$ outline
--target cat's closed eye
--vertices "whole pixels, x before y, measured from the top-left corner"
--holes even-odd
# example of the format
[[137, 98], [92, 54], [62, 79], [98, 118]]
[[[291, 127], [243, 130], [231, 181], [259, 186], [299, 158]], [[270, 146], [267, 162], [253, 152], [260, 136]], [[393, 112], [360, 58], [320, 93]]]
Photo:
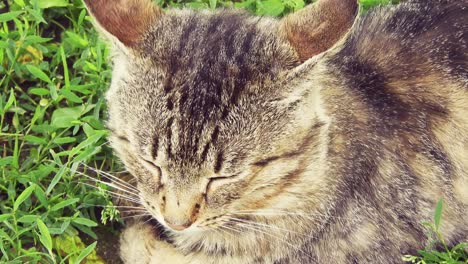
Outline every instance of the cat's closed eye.
[[230, 179], [239, 178], [237, 177], [241, 174], [238, 173], [236, 174], [228, 175], [224, 175], [209, 177], [208, 180], [211, 181], [218, 181]]
[[152, 171], [156, 171], [158, 174], [159, 177], [162, 173], [161, 172], [161, 168], [153, 162], [144, 158], [141, 158], [141, 159], [146, 166], [147, 167], [149, 167]]
[[217, 187], [234, 182], [240, 180], [240, 173], [236, 173], [236, 174], [229, 175], [225, 175], [210, 177], [208, 178], [208, 182], [206, 188], [205, 193], [207, 193], [211, 190], [216, 188]]

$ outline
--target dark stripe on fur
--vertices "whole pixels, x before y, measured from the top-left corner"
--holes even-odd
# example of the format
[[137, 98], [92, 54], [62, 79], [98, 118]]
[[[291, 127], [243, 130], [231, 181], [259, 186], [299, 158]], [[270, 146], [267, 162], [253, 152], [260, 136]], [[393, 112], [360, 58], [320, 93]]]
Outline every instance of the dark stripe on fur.
[[217, 173], [222, 169], [222, 167], [224, 160], [224, 154], [221, 152], [217, 155], [214, 167], [214, 172]]
[[282, 159], [288, 159], [302, 154], [302, 152], [292, 152], [281, 155], [269, 157], [255, 162], [251, 165], [261, 167], [267, 166], [269, 163]]
[[166, 130], [167, 150], [166, 149], [168, 157], [172, 157], [172, 126], [174, 119], [174, 117], [171, 117], [168, 121], [166, 128]]
[[211, 136], [210, 142], [209, 140], [204, 147], [204, 148], [201, 155], [201, 159], [202, 161], [206, 161], [206, 158], [211, 144], [216, 144], [217, 139], [219, 134], [219, 126], [216, 126]]
[[159, 139], [156, 135], [153, 140], [152, 146], [151, 153], [153, 159], [156, 160], [158, 151], [159, 149]]
[[169, 59], [167, 65], [168, 70], [167, 71], [167, 77], [164, 84], [164, 92], [169, 93], [174, 87], [173, 78], [179, 68], [182, 68], [180, 64], [182, 58], [181, 54], [184, 52], [185, 46], [190, 39], [190, 36], [193, 32], [197, 25], [194, 20], [195, 20], [195, 16], [191, 16], [186, 23], [188, 26], [184, 29], [182, 34], [179, 40], [178, 47], [172, 55], [171, 53], [168, 57]]
[[174, 105], [172, 99], [172, 97], [168, 97], [167, 101], [166, 102], [166, 106], [168, 109], [169, 110], [173, 110]]

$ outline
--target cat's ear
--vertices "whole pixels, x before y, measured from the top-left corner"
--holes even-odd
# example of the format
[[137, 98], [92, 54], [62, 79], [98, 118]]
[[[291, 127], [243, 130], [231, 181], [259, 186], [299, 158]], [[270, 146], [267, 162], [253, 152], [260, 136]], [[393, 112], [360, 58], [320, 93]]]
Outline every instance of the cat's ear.
[[109, 36], [114, 37], [125, 46], [131, 48], [138, 44], [142, 37], [162, 14], [161, 9], [149, 0], [84, 0], [86, 7], [97, 23], [97, 27], [101, 28], [104, 33]]
[[315, 3], [310, 5], [299, 11], [289, 15], [282, 19], [280, 29], [280, 33], [286, 38], [296, 51], [302, 61], [306, 60], [329, 49], [337, 43], [346, 33], [351, 27], [357, 14], [358, 6], [357, 0], [320, 0]]

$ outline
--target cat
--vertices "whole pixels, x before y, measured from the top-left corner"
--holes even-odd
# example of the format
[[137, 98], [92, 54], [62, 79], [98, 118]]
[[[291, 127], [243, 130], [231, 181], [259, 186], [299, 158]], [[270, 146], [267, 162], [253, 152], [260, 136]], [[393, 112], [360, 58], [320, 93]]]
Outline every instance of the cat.
[[128, 225], [121, 235], [121, 256], [125, 263], [209, 263], [218, 264], [275, 263], [401, 263], [402, 254], [414, 254], [428, 243], [423, 221], [432, 221], [436, 204], [442, 198], [444, 203], [441, 231], [449, 246], [468, 240], [468, 98], [467, 44], [468, 0], [411, 0], [393, 6], [377, 7], [359, 16], [356, 0], [321, 0], [281, 19], [254, 16], [238, 10], [213, 10], [161, 9], [148, 0], [84, 0], [103, 36], [110, 41], [113, 52], [113, 76], [107, 95], [111, 144], [137, 183], [131, 186], [138, 193], [137, 204], [152, 216], [152, 220], [138, 220]]

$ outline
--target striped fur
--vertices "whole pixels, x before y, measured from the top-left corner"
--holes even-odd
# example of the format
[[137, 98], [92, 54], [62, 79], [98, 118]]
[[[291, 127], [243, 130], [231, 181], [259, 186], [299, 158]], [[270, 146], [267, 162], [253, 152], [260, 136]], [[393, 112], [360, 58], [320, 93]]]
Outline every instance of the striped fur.
[[[431, 221], [436, 202], [443, 197], [445, 204], [441, 230], [449, 245], [468, 240], [468, 107], [467, 44], [468, 2], [464, 0], [413, 0], [391, 7], [379, 7], [358, 18], [350, 30], [336, 30], [340, 40], [327, 46], [326, 51], [317, 55], [313, 40], [310, 51], [288, 35], [287, 20], [308, 27], [298, 21], [311, 19], [291, 16], [284, 20], [255, 17], [236, 10], [202, 11], [170, 10], [160, 15], [135, 45], [121, 45], [115, 49], [113, 81], [107, 96], [112, 145], [130, 172], [136, 177], [141, 199], [147, 209], [162, 225], [167, 238], [157, 237], [149, 224], [133, 223], [122, 235], [122, 258], [129, 263], [401, 263], [401, 255], [423, 248], [428, 241], [421, 221]], [[184, 227], [181, 231], [172, 230], [171, 226]], [[296, 16], [307, 16], [306, 12], [299, 12]]]

